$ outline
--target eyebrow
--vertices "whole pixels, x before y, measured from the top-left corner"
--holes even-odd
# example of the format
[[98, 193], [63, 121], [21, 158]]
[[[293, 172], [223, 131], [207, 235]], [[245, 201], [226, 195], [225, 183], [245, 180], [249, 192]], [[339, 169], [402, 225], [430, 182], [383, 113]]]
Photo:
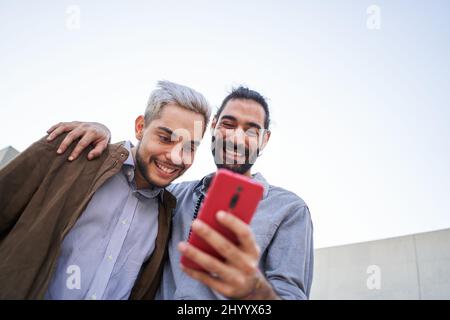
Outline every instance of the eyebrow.
[[[167, 133], [172, 136], [173, 135], [177, 138], [176, 134], [169, 128], [160, 126], [156, 128]], [[201, 141], [196, 140], [192, 140], [191, 142], [190, 140], [191, 146], [199, 147], [198, 146], [200, 145]]]
[[156, 128], [167, 133], [170, 135], [174, 134], [172, 133], [174, 132], [170, 129], [169, 128], [160, 126], [161, 127]]
[[[221, 120], [225, 119], [238, 122], [237, 121], [237, 118], [233, 116], [229, 115], [223, 115], [221, 118]], [[256, 129], [261, 129], [261, 126], [258, 124], [254, 122], [246, 122], [245, 124], [248, 126], [258, 128]]]

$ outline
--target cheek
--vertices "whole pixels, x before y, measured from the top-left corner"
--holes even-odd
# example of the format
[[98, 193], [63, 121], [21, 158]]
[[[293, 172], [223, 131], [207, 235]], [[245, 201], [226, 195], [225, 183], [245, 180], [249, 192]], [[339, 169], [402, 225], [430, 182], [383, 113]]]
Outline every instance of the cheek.
[[225, 140], [227, 136], [227, 130], [223, 128], [219, 128], [216, 132], [215, 138], [216, 140], [217, 141], [222, 139]]
[[148, 164], [150, 158], [146, 150], [146, 149], [141, 146], [138, 151], [138, 155], [137, 156], [141, 159], [139, 160], [145, 164]]
[[258, 148], [259, 142], [259, 138], [257, 137], [251, 137], [253, 138], [249, 138], [247, 143], [246, 145], [249, 149], [252, 152], [256, 152], [256, 151]]
[[186, 159], [186, 161], [184, 163], [186, 169], [190, 168], [193, 164], [195, 159], [195, 155], [189, 155]]
[[141, 152], [141, 156], [147, 161], [153, 156], [157, 156], [162, 153], [164, 149], [160, 142], [149, 139], [145, 141], [143, 140], [141, 143], [141, 148], [140, 146]]

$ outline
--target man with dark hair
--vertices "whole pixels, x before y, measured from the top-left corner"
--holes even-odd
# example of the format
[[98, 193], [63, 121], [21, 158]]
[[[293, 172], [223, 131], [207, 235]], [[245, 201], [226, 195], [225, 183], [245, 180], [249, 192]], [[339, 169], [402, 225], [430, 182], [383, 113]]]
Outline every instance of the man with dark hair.
[[[227, 140], [223, 141], [223, 135], [212, 135], [212, 150], [216, 165], [218, 169], [223, 168], [228, 169], [240, 174], [250, 174], [250, 169], [259, 155], [261, 146], [258, 143], [253, 153], [251, 155], [249, 148], [245, 146], [244, 141], [237, 141]], [[236, 121], [236, 117], [228, 115], [224, 117], [220, 117], [224, 109], [229, 103], [231, 101], [247, 101], [247, 103], [259, 104], [258, 110], [262, 107], [264, 114], [263, 126], [254, 122], [247, 128], [246, 133], [248, 135], [258, 132], [258, 135], [263, 139], [266, 131], [268, 136], [270, 136], [269, 126], [270, 120], [270, 115], [268, 105], [264, 97], [257, 92], [248, 88], [240, 86], [232, 91], [223, 101], [216, 113], [213, 120], [213, 126], [215, 127], [218, 119], [223, 119], [225, 128], [230, 130], [233, 126], [232, 123]], [[237, 159], [235, 162], [232, 158], [228, 163], [224, 163], [224, 157], [216, 150], [219, 146], [231, 149], [235, 147], [238, 151], [241, 146], [244, 153], [245, 151], [245, 157], [240, 163]], [[228, 145], [222, 145], [228, 141]]]
[[[269, 129], [270, 117], [267, 102], [258, 92], [240, 86], [231, 92], [224, 100], [212, 121], [212, 151], [217, 168], [225, 168], [252, 178], [264, 186], [264, 195], [249, 227], [232, 215], [222, 212], [216, 216], [218, 221], [226, 227], [232, 229], [239, 239], [239, 245], [235, 245], [205, 224], [198, 220], [193, 221], [204, 198], [214, 173], [208, 175], [199, 180], [170, 185], [169, 189], [177, 199], [177, 205], [173, 217], [173, 230], [168, 249], [168, 258], [164, 270], [163, 278], [156, 299], [221, 299], [225, 298], [248, 299], [307, 299], [311, 288], [313, 269], [313, 228], [309, 210], [304, 201], [292, 192], [270, 185], [260, 173], [252, 174], [251, 167], [267, 144], [271, 134]], [[71, 138], [64, 142], [63, 147], [70, 145], [78, 137], [91, 135], [90, 142], [109, 139], [110, 134], [108, 129], [98, 124], [83, 124], [83, 130], [78, 123], [65, 123], [50, 132], [51, 138], [65, 131], [75, 130]], [[186, 243], [191, 228], [226, 258], [223, 262]], [[202, 267], [206, 272], [189, 269], [179, 264], [182, 253]]]

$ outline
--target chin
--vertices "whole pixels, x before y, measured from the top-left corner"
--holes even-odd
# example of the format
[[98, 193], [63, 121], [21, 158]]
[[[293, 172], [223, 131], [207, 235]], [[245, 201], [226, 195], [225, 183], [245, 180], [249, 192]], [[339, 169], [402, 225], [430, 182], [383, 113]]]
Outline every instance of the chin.
[[157, 187], [162, 188], [164, 188], [170, 185], [175, 179], [170, 180], [156, 179], [151, 179], [152, 184]]
[[175, 176], [169, 179], [163, 179], [160, 177], [156, 175], [150, 175], [152, 184], [160, 188], [164, 188], [168, 186], [174, 181], [182, 175], [182, 173], [180, 174]]
[[241, 174], [245, 174], [251, 167], [251, 165], [244, 164], [238, 165], [216, 164], [217, 169], [226, 169], [231, 171], [235, 173]]

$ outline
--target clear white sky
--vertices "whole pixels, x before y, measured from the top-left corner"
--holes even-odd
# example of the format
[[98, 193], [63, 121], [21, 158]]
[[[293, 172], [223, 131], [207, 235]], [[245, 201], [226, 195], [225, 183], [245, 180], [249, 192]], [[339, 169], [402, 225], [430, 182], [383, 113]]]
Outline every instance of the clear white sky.
[[[0, 148], [11, 145], [21, 151], [44, 134], [47, 128], [58, 121], [83, 120], [104, 122], [113, 132], [113, 141], [133, 140], [134, 118], [143, 112], [149, 94], [158, 79], [166, 79], [188, 85], [202, 92], [216, 108], [233, 85], [245, 84], [269, 97], [273, 123], [271, 141], [255, 166], [271, 183], [296, 192], [310, 207], [315, 228], [315, 247], [330, 246], [396, 236], [450, 227], [450, 81], [450, 23], [448, 17], [450, 2], [446, 1], [194, 1], [0, 1]], [[181, 180], [198, 178], [215, 169], [206, 136], [193, 167]], [[380, 29], [368, 29], [375, 16], [366, 12], [370, 5], [377, 5], [380, 11]], [[77, 9], [80, 14], [80, 24], [77, 30]]]

